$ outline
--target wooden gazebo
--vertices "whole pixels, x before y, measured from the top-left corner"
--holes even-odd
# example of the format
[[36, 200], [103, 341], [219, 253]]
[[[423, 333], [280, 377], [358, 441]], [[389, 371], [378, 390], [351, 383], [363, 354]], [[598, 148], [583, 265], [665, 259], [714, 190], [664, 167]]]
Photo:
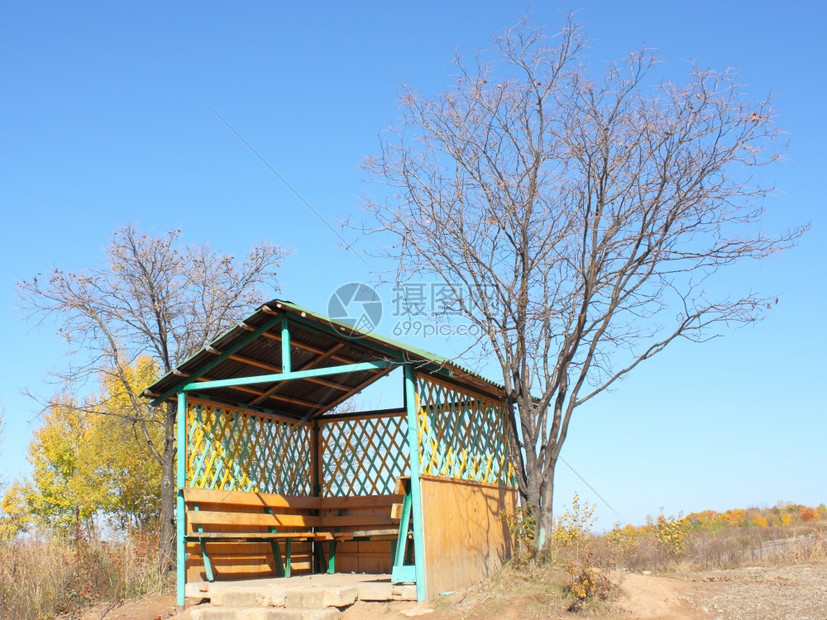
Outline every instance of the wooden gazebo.
[[[461, 587], [494, 571], [510, 554], [510, 538], [503, 514], [515, 506], [516, 492], [510, 458], [503, 388], [450, 361], [355, 328], [284, 301], [275, 300], [264, 305], [144, 391], [156, 406], [170, 399], [178, 401], [177, 443], [178, 605], [183, 606], [187, 583], [325, 571], [391, 574], [394, 583], [415, 583], [419, 601]], [[397, 406], [357, 412], [341, 404], [396, 369], [403, 369]]]

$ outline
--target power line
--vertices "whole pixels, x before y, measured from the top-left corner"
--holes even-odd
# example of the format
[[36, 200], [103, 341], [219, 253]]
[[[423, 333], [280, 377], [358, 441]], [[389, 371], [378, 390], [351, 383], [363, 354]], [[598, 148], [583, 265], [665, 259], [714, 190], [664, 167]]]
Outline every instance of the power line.
[[351, 250], [369, 269], [373, 269], [363, 256], [349, 243], [345, 240], [342, 236], [277, 170], [222, 116], [211, 106], [207, 105], [210, 109], [236, 136], [244, 145], [248, 147], [273, 174], [323, 223], [333, 234], [337, 236], [344, 245], [347, 250]]

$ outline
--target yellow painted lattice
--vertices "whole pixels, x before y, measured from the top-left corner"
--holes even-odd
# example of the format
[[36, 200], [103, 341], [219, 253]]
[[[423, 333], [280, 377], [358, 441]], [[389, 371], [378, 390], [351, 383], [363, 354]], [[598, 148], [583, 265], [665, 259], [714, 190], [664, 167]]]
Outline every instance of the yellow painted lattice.
[[424, 375], [418, 375], [417, 381], [418, 434], [420, 451], [420, 470], [422, 474], [441, 476], [450, 478], [507, 485], [514, 485], [515, 481], [513, 466], [509, 457], [508, 427], [504, 405], [491, 398], [466, 391]]
[[220, 407], [205, 403], [193, 402], [187, 406], [187, 421], [186, 486], [200, 488], [305, 495], [310, 495], [310, 452], [309, 429], [306, 424], [290, 423], [250, 411], [229, 407]]
[[404, 415], [360, 419], [334, 420], [321, 424], [320, 442], [322, 469], [322, 495], [327, 496], [393, 494], [396, 478], [409, 472], [409, 453], [407, 441], [407, 423]]

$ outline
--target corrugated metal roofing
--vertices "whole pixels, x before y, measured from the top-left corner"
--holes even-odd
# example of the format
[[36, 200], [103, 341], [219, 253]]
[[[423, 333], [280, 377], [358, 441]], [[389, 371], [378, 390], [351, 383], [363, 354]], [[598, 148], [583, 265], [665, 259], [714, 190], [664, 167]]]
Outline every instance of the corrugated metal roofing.
[[503, 387], [448, 359], [354, 327], [286, 301], [276, 299], [265, 304], [247, 318], [214, 340], [144, 391], [144, 396], [159, 402], [173, 397], [183, 385], [192, 381], [209, 381], [280, 373], [282, 368], [281, 317], [286, 316], [289, 324], [292, 370], [383, 360], [395, 362], [390, 368], [362, 370], [339, 375], [282, 382], [261, 383], [205, 390], [203, 396], [213, 400], [263, 409], [296, 418], [304, 419], [318, 417], [388, 373], [397, 365], [412, 363], [427, 371], [449, 376], [454, 382], [499, 398], [504, 398]]

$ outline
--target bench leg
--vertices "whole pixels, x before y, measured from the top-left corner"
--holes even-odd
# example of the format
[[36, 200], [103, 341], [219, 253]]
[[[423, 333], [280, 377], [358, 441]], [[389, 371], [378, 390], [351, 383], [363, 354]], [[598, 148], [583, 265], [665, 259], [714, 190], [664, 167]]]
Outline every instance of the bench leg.
[[200, 546], [203, 559], [206, 576], [208, 581], [212, 583], [215, 579], [210, 559], [206, 549], [206, 544], [202, 539], [200, 542]]
[[316, 541], [312, 543], [313, 553], [313, 573], [318, 574], [324, 572], [324, 567], [325, 561], [323, 545], [322, 541]]
[[335, 573], [335, 559], [336, 543], [335, 539], [328, 542], [328, 564], [327, 573], [331, 574]]
[[272, 554], [274, 562], [275, 573], [277, 577], [285, 577], [284, 567], [279, 549], [278, 541], [271, 541], [270, 544]]
[[284, 570], [284, 576], [287, 578], [291, 577], [292, 553], [292, 539], [288, 538], [285, 541], [285, 554], [286, 558]]

